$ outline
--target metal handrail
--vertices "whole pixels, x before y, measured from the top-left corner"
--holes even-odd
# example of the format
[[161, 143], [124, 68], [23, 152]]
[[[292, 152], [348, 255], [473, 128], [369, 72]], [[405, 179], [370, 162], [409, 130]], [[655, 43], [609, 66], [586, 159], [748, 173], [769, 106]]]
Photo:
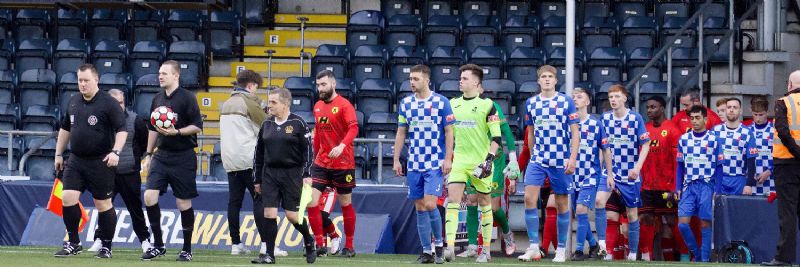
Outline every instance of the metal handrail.
[[[56, 136], [57, 132], [53, 131], [52, 132], [44, 131], [35, 131], [13, 130], [0, 130], [0, 135], [8, 135], [7, 162], [8, 170], [11, 171], [13, 170], [13, 164], [12, 164], [14, 144], [13, 141], [13, 137], [16, 135], [23, 135], [46, 136], [52, 137]], [[20, 174], [24, 169], [24, 165], [26, 157], [24, 156], [20, 161], [19, 168]], [[42, 146], [49, 139], [45, 139], [42, 143], [37, 145], [33, 150], [33, 152]], [[24, 154], [29, 156], [29, 153]]]

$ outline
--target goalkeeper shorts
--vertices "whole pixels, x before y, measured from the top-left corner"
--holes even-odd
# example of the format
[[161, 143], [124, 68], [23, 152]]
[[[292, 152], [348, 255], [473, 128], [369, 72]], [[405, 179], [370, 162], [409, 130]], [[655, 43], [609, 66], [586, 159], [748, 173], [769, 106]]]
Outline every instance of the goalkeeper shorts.
[[486, 194], [490, 194], [492, 189], [492, 183], [493, 177], [491, 176], [483, 178], [478, 178], [473, 176], [473, 172], [480, 162], [472, 164], [458, 164], [454, 163], [450, 174], [448, 178], [448, 184], [453, 183], [463, 183], [474, 189], [474, 191], [479, 193]]

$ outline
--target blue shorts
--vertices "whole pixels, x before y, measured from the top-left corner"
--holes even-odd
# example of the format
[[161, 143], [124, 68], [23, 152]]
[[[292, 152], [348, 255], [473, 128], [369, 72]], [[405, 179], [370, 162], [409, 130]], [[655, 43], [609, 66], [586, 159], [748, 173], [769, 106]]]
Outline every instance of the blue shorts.
[[743, 190], [746, 185], [746, 178], [743, 176], [726, 176], [722, 175], [721, 178], [721, 185], [718, 194], [729, 195], [743, 195]]
[[694, 181], [688, 184], [681, 194], [681, 198], [678, 205], [678, 217], [686, 217], [697, 216], [702, 220], [710, 221], [713, 217], [713, 203], [714, 186], [708, 183], [701, 181]]
[[442, 192], [443, 176], [441, 169], [435, 169], [437, 170], [421, 171], [423, 172], [415, 171], [408, 171], [407, 175], [408, 193], [408, 199], [415, 200], [423, 198], [425, 195], [440, 196]]
[[608, 187], [607, 180], [608, 176], [607, 176], [605, 171], [601, 171], [601, 173], [597, 181], [597, 192], [603, 191], [604, 192], [608, 192], [610, 191]]
[[525, 174], [525, 186], [543, 186], [545, 179], [549, 177], [552, 190], [552, 192], [558, 195], [568, 195], [573, 189], [573, 177], [564, 173], [564, 168], [550, 167], [544, 167], [537, 163], [530, 163], [527, 168]]
[[579, 204], [586, 206], [590, 210], [594, 209], [597, 190], [597, 186], [592, 186], [588, 187], [580, 187], [573, 196], [573, 210], [576, 210], [576, 206]]
[[642, 207], [641, 192], [641, 184], [642, 183], [638, 182], [632, 185], [621, 183], [615, 183], [615, 188], [619, 193], [620, 199], [626, 208], [638, 208]]

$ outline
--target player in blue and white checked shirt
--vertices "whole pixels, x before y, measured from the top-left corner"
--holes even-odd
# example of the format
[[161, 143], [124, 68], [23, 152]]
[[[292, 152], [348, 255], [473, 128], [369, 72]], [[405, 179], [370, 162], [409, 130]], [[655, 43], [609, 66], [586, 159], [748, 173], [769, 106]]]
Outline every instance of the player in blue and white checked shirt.
[[615, 189], [609, 201], [607, 208], [608, 220], [619, 221], [619, 213], [627, 209], [627, 216], [629, 220], [628, 233], [630, 252], [626, 259], [630, 261], [635, 261], [637, 257], [640, 226], [638, 208], [642, 206], [641, 197], [641, 185], [640, 172], [650, 148], [650, 139], [643, 119], [641, 115], [625, 106], [628, 96], [627, 90], [621, 85], [614, 85], [609, 88], [609, 100], [612, 110], [603, 114], [602, 123], [606, 131], [612, 159], [606, 166], [611, 168], [612, 172], [608, 182], [611, 189]]
[[775, 183], [772, 177], [773, 163], [772, 151], [773, 139], [773, 123], [767, 120], [769, 103], [765, 97], [752, 97], [750, 106], [753, 119], [753, 124], [749, 126], [753, 133], [754, 137], [755, 148], [759, 151], [755, 161], [755, 187], [753, 191], [754, 195], [766, 196], [775, 191]]
[[752, 188], [755, 184], [754, 176], [755, 170], [755, 158], [758, 152], [754, 143], [754, 138], [750, 129], [742, 124], [740, 120], [741, 110], [741, 101], [737, 98], [728, 98], [727, 101], [726, 115], [725, 113], [726, 122], [714, 127], [713, 133], [719, 137], [722, 143], [723, 152], [726, 158], [726, 163], [722, 168], [723, 172], [720, 180], [715, 185], [716, 187], [715, 192], [719, 194], [732, 195], [738, 195], [743, 194], [748, 195], [752, 194]]
[[[678, 206], [679, 228], [684, 241], [696, 261], [708, 262], [710, 257], [711, 243], [711, 234], [712, 206], [714, 191], [714, 185], [721, 176], [725, 158], [723, 154], [721, 141], [718, 136], [706, 130], [707, 112], [703, 106], [696, 105], [688, 110], [693, 130], [681, 136], [678, 145], [676, 177], [676, 191], [680, 200]], [[692, 216], [698, 216], [701, 221], [702, 245], [699, 249], [689, 224]]]
[[[402, 151], [406, 138], [406, 134], [410, 132], [407, 170], [408, 198], [414, 200], [417, 213], [417, 226], [419, 237], [423, 250], [417, 261], [419, 263], [444, 263], [443, 254], [442, 223], [441, 216], [436, 207], [437, 198], [441, 195], [444, 176], [451, 171], [454, 140], [452, 125], [454, 121], [453, 113], [447, 98], [430, 90], [430, 69], [424, 65], [417, 65], [411, 68], [410, 75], [411, 90], [415, 93], [404, 98], [399, 104], [398, 127], [394, 147], [396, 151]], [[399, 152], [394, 154], [393, 168], [398, 176], [403, 176], [403, 168], [400, 162]], [[435, 251], [431, 248], [431, 233], [434, 237]]]
[[565, 247], [570, 216], [569, 207], [569, 196], [573, 187], [572, 175], [575, 170], [579, 145], [579, 133], [578, 118], [572, 97], [555, 91], [556, 82], [556, 68], [546, 65], [539, 68], [537, 72], [541, 93], [528, 99], [526, 103], [526, 122], [528, 138], [531, 143], [531, 159], [525, 172], [525, 218], [530, 245], [525, 254], [518, 257], [521, 261], [541, 260], [538, 235], [539, 223], [537, 204], [541, 187], [544, 183], [545, 178], [549, 178], [552, 191], [556, 196], [558, 239], [558, 246], [554, 262], [566, 262], [566, 254]]

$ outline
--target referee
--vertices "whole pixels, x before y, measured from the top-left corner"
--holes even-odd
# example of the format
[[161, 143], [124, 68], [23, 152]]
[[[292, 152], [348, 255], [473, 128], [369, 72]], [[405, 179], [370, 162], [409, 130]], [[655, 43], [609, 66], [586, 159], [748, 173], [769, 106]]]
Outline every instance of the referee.
[[310, 234], [308, 226], [303, 219], [298, 217], [303, 179], [310, 176], [310, 168], [312, 161], [312, 152], [311, 133], [306, 123], [298, 115], [289, 113], [289, 107], [292, 100], [291, 93], [287, 89], [281, 88], [270, 92], [268, 104], [271, 117], [263, 123], [259, 132], [255, 153], [254, 166], [255, 176], [254, 187], [256, 192], [261, 194], [264, 207], [264, 215], [266, 219], [265, 229], [262, 233], [261, 239], [267, 243], [267, 252], [250, 262], [258, 264], [275, 264], [274, 255], [275, 242], [278, 230], [277, 225], [277, 211], [279, 204], [285, 211], [286, 217], [303, 236], [307, 263], [315, 263], [316, 256], [314, 242], [314, 237]]
[[[98, 90], [98, 73], [92, 64], [82, 64], [77, 72], [80, 95], [73, 96], [63, 117], [58, 135], [54, 165], [56, 171], [63, 171], [63, 218], [69, 239], [54, 256], [61, 257], [76, 255], [81, 252], [78, 228], [82, 213], [77, 203], [81, 193], [86, 189], [91, 192], [98, 212], [98, 223], [102, 233], [102, 247], [94, 257], [99, 258], [111, 258], [112, 237], [115, 233], [117, 217], [111, 199], [114, 189], [115, 169], [119, 160], [119, 155], [127, 137], [124, 115], [114, 99], [108, 93]], [[71, 156], [65, 165], [63, 159], [63, 153], [67, 144], [71, 143]]]
[[[173, 193], [176, 198], [176, 205], [180, 212], [184, 240], [183, 247], [176, 260], [181, 261], [192, 261], [191, 244], [195, 216], [191, 199], [198, 196], [195, 178], [197, 166], [196, 156], [194, 150], [197, 145], [196, 134], [201, 131], [203, 123], [197, 102], [193, 93], [179, 86], [180, 70], [178, 62], [171, 60], [163, 62], [159, 70], [159, 79], [160, 87], [165, 90], [157, 94], [152, 100], [151, 111], [161, 106], [170, 107], [176, 115], [178, 119], [173, 127], [165, 129], [149, 125], [147, 152], [141, 167], [149, 171], [146, 190], [144, 196], [147, 213], [154, 239], [154, 247], [146, 251], [142, 256], [142, 260], [148, 260], [167, 254], [164, 246], [161, 227], [161, 212], [158, 204], [159, 196], [166, 192], [168, 185], [172, 187]], [[158, 149], [154, 155], [153, 151], [157, 145]]]

